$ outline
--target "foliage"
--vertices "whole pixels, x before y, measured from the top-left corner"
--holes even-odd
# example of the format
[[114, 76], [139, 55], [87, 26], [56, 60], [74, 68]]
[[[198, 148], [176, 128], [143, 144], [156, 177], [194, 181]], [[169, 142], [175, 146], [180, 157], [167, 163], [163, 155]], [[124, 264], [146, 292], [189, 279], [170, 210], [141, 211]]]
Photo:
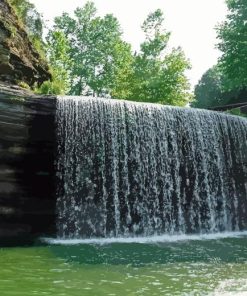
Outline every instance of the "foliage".
[[219, 39], [218, 48], [222, 51], [222, 55], [219, 60], [218, 65], [208, 70], [202, 77], [195, 89], [195, 100], [192, 104], [193, 107], [205, 108], [236, 103], [246, 101], [247, 89], [247, 20], [247, 0], [226, 0], [229, 11], [225, 22], [224, 22], [217, 28], [218, 38]]
[[241, 110], [241, 108], [233, 108], [235, 109], [228, 110], [225, 112], [229, 114], [238, 116], [247, 118], [247, 113], [243, 113]]
[[48, 46], [48, 55], [55, 77], [54, 81], [65, 82], [64, 92], [75, 95], [90, 95], [140, 101], [156, 102], [169, 104], [184, 105], [190, 100], [189, 84], [184, 74], [185, 70], [189, 68], [189, 64], [180, 48], [168, 52], [167, 47], [170, 35], [163, 28], [163, 13], [159, 10], [150, 14], [144, 22], [142, 27], [147, 38], [141, 45], [140, 53], [132, 54], [131, 46], [122, 40], [122, 33], [117, 19], [111, 13], [101, 18], [96, 15], [96, 8], [92, 2], [87, 2], [84, 7], [75, 9], [74, 18], [65, 13], [55, 19], [55, 26], [49, 33], [47, 40]]
[[9, 2], [15, 10], [17, 15], [19, 18], [23, 23], [30, 36], [32, 36], [41, 37], [43, 32], [43, 25], [42, 16], [37, 11], [34, 5], [27, 0], [8, 0]]
[[62, 82], [63, 81], [58, 81], [55, 80], [51, 81], [45, 81], [41, 86], [34, 89], [35, 93], [38, 94], [55, 95], [63, 95], [65, 94], [64, 90], [64, 86]]
[[22, 81], [19, 81], [18, 84], [21, 88], [28, 89], [29, 91], [30, 87], [27, 83], [26, 83]]
[[113, 82], [111, 86], [110, 93], [111, 98], [126, 99], [131, 93], [131, 79], [133, 72], [133, 63], [134, 59], [132, 54], [131, 53], [131, 46], [128, 44], [124, 42], [119, 42], [116, 46], [116, 54], [118, 54], [120, 58], [116, 59], [114, 80], [111, 82]]
[[202, 77], [198, 84], [195, 87], [194, 96], [195, 94], [195, 99], [190, 106], [194, 107], [201, 108], [206, 108], [223, 105], [225, 102], [226, 104], [225, 99], [223, 96], [223, 89], [222, 82], [223, 78], [219, 68], [216, 65], [205, 72]]
[[225, 83], [225, 77], [221, 70], [221, 68], [217, 65], [211, 68], [204, 73], [199, 83], [195, 86], [194, 95], [195, 99], [191, 104], [192, 107], [201, 108], [212, 108], [218, 106], [222, 106], [230, 104], [239, 103], [246, 101], [246, 97], [247, 93], [243, 88], [243, 90], [235, 89], [226, 91], [224, 87]]
[[31, 3], [27, 0], [8, 0], [10, 4], [14, 9], [18, 17], [28, 34], [30, 39], [32, 42], [35, 48], [39, 53], [44, 60], [46, 55], [44, 49], [44, 43], [42, 39], [43, 31], [43, 24], [42, 15], [36, 10], [35, 5]]
[[247, 21], [247, 0], [226, 0], [229, 12], [227, 16], [226, 21], [217, 28], [219, 42], [218, 47], [222, 52], [223, 54], [220, 60], [220, 65], [222, 72], [225, 75], [224, 88], [228, 90], [247, 88]]
[[133, 64], [133, 69], [129, 77], [129, 92], [124, 99], [139, 101], [158, 103], [177, 105], [185, 105], [190, 101], [191, 97], [189, 90], [189, 84], [187, 79], [185, 76], [184, 71], [189, 68], [189, 64], [180, 48], [174, 49], [169, 53], [167, 51], [167, 47], [170, 35], [170, 33], [166, 32], [163, 26], [164, 19], [162, 11], [158, 9], [154, 13], [150, 13], [144, 22], [142, 28], [146, 36], [145, 40], [141, 45], [140, 53], [134, 55]]
[[[102, 18], [96, 16], [96, 8], [92, 2], [87, 2], [84, 7], [75, 9], [74, 18], [65, 13], [60, 17], [55, 18], [55, 25], [54, 30], [50, 34], [62, 33], [66, 40], [67, 47], [66, 52], [68, 56], [69, 64], [66, 62], [67, 65], [66, 70], [71, 69], [69, 70], [70, 82], [70, 89], [69, 94], [82, 95], [105, 96], [110, 95], [111, 91], [116, 91], [115, 85], [117, 80], [121, 82], [127, 71], [125, 69], [131, 56], [130, 46], [121, 40], [121, 32], [119, 24], [116, 18], [109, 14]], [[59, 57], [60, 61], [63, 60], [63, 57]]]
[[69, 52], [70, 48], [67, 40], [63, 32], [57, 31], [50, 31], [46, 39], [47, 42], [46, 47], [47, 56], [51, 67], [52, 77], [52, 82], [45, 82], [45, 84], [40, 87], [40, 91], [46, 94], [65, 94], [69, 92], [70, 88], [70, 69], [72, 66], [72, 61], [69, 56]]

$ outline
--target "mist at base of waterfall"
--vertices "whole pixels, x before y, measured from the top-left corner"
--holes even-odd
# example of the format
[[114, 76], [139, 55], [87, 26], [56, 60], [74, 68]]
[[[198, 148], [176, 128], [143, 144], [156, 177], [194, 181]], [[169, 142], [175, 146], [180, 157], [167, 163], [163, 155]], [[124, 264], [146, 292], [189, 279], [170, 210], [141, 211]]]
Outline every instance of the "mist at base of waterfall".
[[41, 238], [41, 241], [45, 242], [49, 244], [66, 245], [91, 244], [101, 245], [118, 243], [125, 244], [137, 243], [138, 244], [149, 244], [166, 243], [170, 243], [184, 241], [190, 241], [211, 240], [215, 240], [227, 238], [234, 238], [243, 237], [247, 236], [247, 231], [237, 232], [222, 232], [206, 234], [200, 234], [188, 235], [184, 234], [170, 235], [150, 236], [142, 237], [144, 236], [134, 237], [124, 237], [102, 238], [78, 239], [73, 239], [45, 238]]

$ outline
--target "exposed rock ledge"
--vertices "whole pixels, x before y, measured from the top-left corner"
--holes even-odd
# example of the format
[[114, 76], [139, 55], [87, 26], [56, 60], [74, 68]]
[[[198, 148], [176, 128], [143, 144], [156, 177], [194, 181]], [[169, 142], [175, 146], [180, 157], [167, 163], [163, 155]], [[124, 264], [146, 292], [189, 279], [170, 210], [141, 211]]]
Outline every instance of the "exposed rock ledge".
[[11, 7], [6, 0], [0, 0], [0, 80], [15, 83], [18, 81], [22, 81], [31, 86], [36, 82], [36, 83], [40, 84], [45, 81], [51, 79], [47, 63], [42, 59], [31, 43], [26, 32], [21, 26], [16, 15]]
[[41, 235], [53, 235], [55, 226], [55, 173], [54, 166], [55, 144], [55, 124], [54, 120], [55, 112], [56, 98], [51, 96], [37, 96], [30, 92], [17, 86], [4, 84], [0, 83], [0, 245], [9, 245], [11, 240], [15, 245], [20, 240], [32, 239]]

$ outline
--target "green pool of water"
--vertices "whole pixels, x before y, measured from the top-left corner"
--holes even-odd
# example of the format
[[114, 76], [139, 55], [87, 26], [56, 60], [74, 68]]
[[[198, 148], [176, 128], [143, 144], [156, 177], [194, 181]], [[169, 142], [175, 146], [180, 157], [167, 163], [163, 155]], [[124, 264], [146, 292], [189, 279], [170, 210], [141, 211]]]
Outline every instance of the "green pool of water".
[[77, 296], [117, 295], [115, 296], [139, 295], [247, 295], [247, 236], [242, 237], [213, 240], [196, 240], [173, 242], [162, 242], [150, 244], [130, 243], [115, 243], [102, 245], [96, 244], [62, 245], [39, 245], [33, 247], [13, 248], [0, 248], [0, 296], [10, 295], [25, 296], [34, 295]]

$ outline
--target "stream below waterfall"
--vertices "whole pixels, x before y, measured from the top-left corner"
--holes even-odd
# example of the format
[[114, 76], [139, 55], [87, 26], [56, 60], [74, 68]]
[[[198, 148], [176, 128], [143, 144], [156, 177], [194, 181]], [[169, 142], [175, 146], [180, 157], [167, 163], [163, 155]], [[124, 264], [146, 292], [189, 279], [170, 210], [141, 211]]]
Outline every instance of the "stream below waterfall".
[[128, 241], [116, 242], [103, 242], [99, 239], [91, 242], [74, 242], [74, 246], [67, 241], [55, 241], [50, 240], [50, 244], [38, 244], [34, 247], [8, 248], [0, 249], [0, 296], [18, 295], [29, 296], [33, 295], [62, 296], [119, 296], [144, 295], [148, 296], [159, 295], [213, 295], [238, 295], [242, 296], [247, 295], [247, 232], [240, 234], [228, 234], [224, 236], [195, 237], [188, 240], [186, 238], [170, 241], [154, 240], [149, 242], [136, 239], [134, 243]]
[[111, 100], [77, 97], [61, 97], [57, 99], [56, 112], [56, 217], [57, 233], [51, 238], [41, 238], [32, 246], [0, 248], [0, 296], [7, 296], [151, 296], [193, 296], [218, 295], [247, 296], [247, 121], [241, 118], [208, 111], [171, 107], [149, 104], [141, 104]]

